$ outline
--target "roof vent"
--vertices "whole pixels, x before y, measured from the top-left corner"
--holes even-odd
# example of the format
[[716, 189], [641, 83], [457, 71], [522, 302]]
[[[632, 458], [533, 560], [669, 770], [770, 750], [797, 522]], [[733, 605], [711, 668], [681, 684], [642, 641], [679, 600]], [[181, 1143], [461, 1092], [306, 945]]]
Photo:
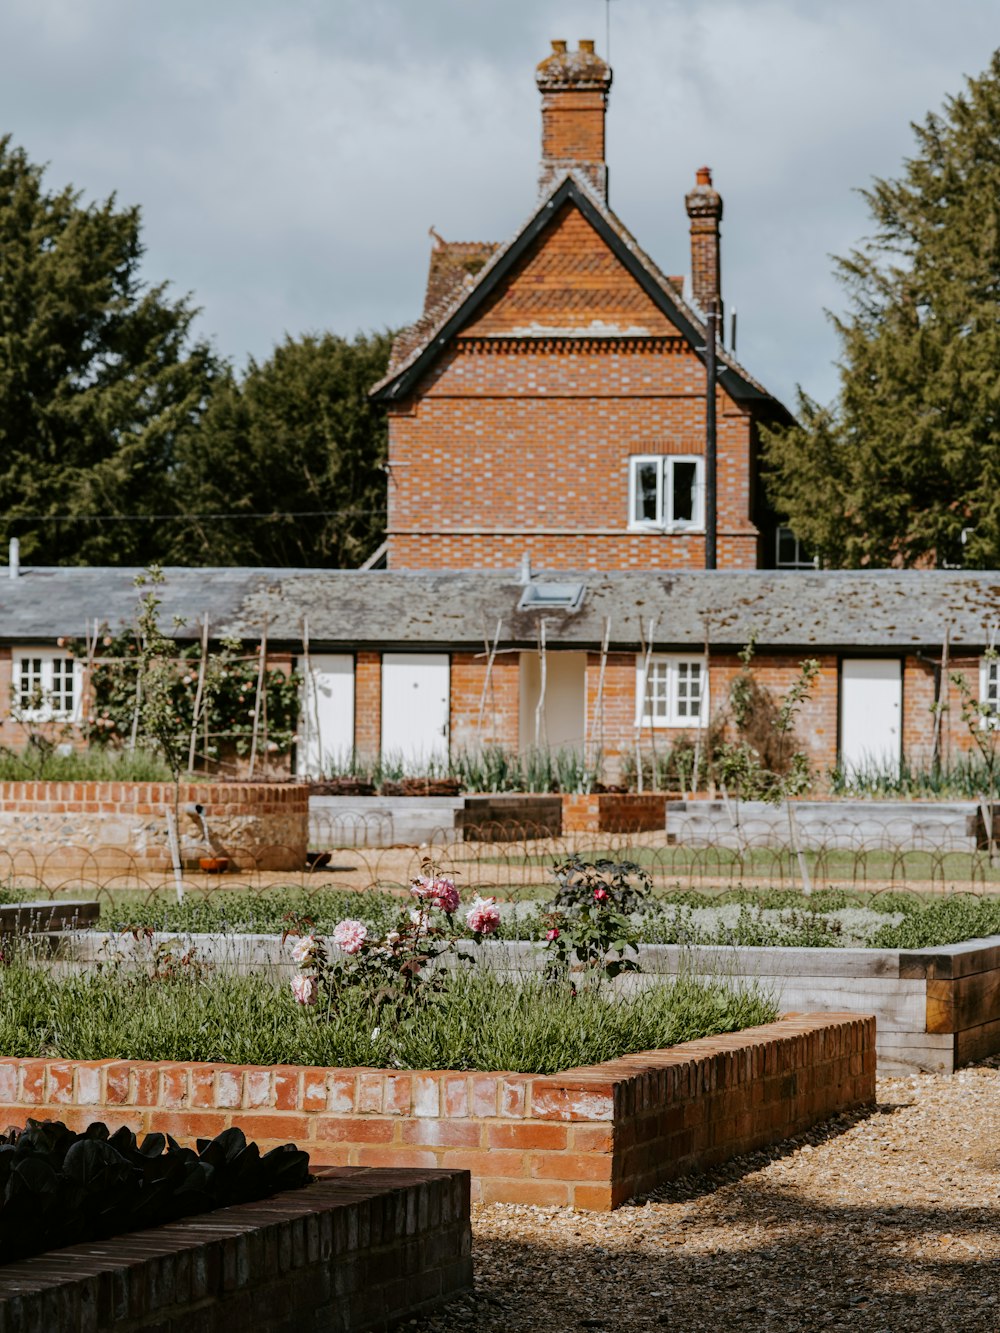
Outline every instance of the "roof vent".
[[518, 611], [551, 610], [576, 611], [582, 604], [587, 585], [580, 583], [536, 582], [524, 587], [518, 606]]

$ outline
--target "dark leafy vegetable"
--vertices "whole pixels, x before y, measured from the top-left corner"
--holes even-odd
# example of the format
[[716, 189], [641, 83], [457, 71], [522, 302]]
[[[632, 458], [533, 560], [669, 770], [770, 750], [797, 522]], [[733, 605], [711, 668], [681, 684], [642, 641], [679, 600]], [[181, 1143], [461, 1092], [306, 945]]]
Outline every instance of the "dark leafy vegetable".
[[112, 1132], [98, 1121], [76, 1134], [60, 1122], [28, 1120], [26, 1127], [0, 1135], [0, 1263], [14, 1261], [40, 1252], [172, 1221], [188, 1215], [259, 1198], [309, 1183], [309, 1155], [289, 1143], [263, 1154], [236, 1126], [209, 1140], [198, 1140], [198, 1152], [180, 1146], [168, 1135], [149, 1133], [140, 1144], [127, 1126]]

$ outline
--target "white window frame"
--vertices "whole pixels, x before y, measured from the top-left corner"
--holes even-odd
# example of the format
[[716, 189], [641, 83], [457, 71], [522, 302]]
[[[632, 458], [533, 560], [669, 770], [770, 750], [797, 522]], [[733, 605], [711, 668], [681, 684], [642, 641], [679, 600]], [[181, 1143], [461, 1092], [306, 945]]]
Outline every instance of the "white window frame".
[[[645, 675], [645, 656], [640, 654], [636, 659], [636, 725], [642, 728], [677, 728], [696, 729], [706, 727], [710, 713], [709, 686], [705, 657], [697, 655], [665, 654], [651, 654], [649, 661], [649, 677]], [[682, 685], [692, 666], [698, 667], [701, 691], [698, 714], [693, 715], [683, 712]], [[649, 681], [659, 677], [664, 681], [665, 687], [663, 694], [664, 708], [662, 713], [649, 713], [646, 707]]]
[[991, 728], [997, 725], [1000, 718], [1000, 657], [990, 658], [984, 657], [979, 660], [979, 697], [980, 705], [992, 710], [993, 718], [982, 717], [982, 726]]
[[[83, 664], [64, 650], [32, 647], [15, 647], [12, 652], [11, 696], [13, 708], [27, 721], [79, 721], [82, 714]], [[30, 670], [29, 676], [37, 678], [43, 701], [40, 708], [25, 707], [22, 702], [23, 663], [39, 664]], [[56, 690], [56, 676], [65, 670], [66, 663], [71, 668], [72, 690], [72, 708], [55, 707]], [[60, 664], [61, 672], [56, 671], [56, 663]]]
[[[775, 569], [814, 569], [819, 567], [816, 558], [809, 559], [802, 556], [802, 542], [787, 524], [779, 525], [775, 531]], [[782, 533], [788, 533], [795, 542], [797, 557], [793, 562], [780, 560], [781, 538]]]
[[[699, 532], [704, 530], [704, 457], [696, 454], [646, 454], [629, 457], [628, 516], [628, 529], [635, 531], [678, 532]], [[674, 468], [677, 463], [695, 464], [695, 473], [692, 520], [675, 520], [669, 517], [673, 507]], [[653, 520], [637, 518], [636, 514], [638, 491], [637, 479], [640, 467], [654, 463], [657, 467], [657, 518]]]

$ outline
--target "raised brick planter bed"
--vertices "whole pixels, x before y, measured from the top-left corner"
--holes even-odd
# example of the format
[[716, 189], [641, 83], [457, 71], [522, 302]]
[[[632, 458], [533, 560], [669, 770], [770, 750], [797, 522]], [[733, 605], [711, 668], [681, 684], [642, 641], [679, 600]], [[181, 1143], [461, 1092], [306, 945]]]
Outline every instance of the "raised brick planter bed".
[[[0, 781], [0, 845], [4, 850], [2, 874], [42, 882], [67, 874], [122, 874], [133, 870], [166, 873], [171, 867], [167, 830], [167, 811], [174, 808], [175, 794], [173, 783], [91, 782], [22, 782]], [[201, 804], [211, 837], [220, 852], [241, 869], [301, 870], [305, 864], [308, 824], [308, 787], [301, 783], [214, 783], [181, 783], [179, 794], [181, 839], [202, 846], [201, 822], [185, 813], [185, 807]]]
[[458, 1171], [337, 1169], [305, 1188], [103, 1241], [87, 1242], [0, 1267], [0, 1327], [5, 1333], [86, 1330], [90, 1333], [183, 1330], [195, 1333], [258, 1329], [274, 1333], [376, 1333], [472, 1287], [469, 1177]]
[[612, 832], [616, 833], [661, 831], [665, 830], [667, 798], [664, 794], [593, 793], [585, 795], [562, 795], [563, 832]]
[[840, 1111], [873, 1102], [875, 1086], [875, 1019], [851, 1014], [788, 1016], [776, 1023], [551, 1075], [372, 1070], [2, 1059], [0, 1063], [0, 1115], [5, 1123], [23, 1123], [26, 1117], [57, 1117], [77, 1129], [97, 1118], [127, 1124], [137, 1132], [159, 1130], [186, 1141], [237, 1124], [264, 1149], [293, 1140], [318, 1164], [466, 1169], [472, 1171], [474, 1199], [609, 1210], [662, 1182], [782, 1140]]

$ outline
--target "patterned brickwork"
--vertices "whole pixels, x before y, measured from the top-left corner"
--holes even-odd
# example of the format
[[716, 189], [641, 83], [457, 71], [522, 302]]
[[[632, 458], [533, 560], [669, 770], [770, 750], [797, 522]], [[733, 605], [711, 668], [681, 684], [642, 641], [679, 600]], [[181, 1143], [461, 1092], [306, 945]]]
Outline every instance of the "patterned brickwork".
[[[390, 411], [389, 562], [391, 568], [513, 568], [527, 551], [537, 568], [699, 568], [704, 566], [704, 539], [699, 533], [629, 531], [629, 457], [639, 454], [704, 454], [705, 376], [701, 361], [575, 206], [568, 204], [437, 362], [410, 403]], [[720, 389], [717, 394], [719, 567], [754, 568], [759, 564], [759, 537], [753, 519], [751, 416]]]

